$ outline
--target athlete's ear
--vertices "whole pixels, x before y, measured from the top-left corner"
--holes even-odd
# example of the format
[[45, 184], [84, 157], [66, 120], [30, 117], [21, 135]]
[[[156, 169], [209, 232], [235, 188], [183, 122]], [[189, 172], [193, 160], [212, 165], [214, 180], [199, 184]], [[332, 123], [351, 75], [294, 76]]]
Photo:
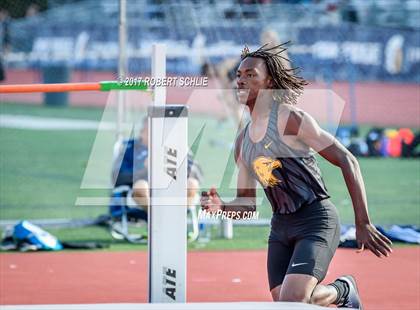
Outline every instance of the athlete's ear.
[[268, 79], [268, 84], [269, 88], [273, 88], [274, 87], [274, 83], [272, 77], [269, 76]]

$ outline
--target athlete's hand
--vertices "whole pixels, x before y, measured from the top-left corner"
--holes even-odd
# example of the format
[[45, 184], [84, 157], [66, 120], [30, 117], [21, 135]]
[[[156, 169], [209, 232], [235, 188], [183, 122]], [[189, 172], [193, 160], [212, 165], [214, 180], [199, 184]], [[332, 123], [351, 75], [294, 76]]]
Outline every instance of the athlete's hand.
[[201, 203], [202, 210], [212, 213], [219, 211], [217, 210], [222, 210], [223, 204], [215, 188], [213, 187], [207, 192], [203, 191], [201, 195], [200, 203]]
[[392, 250], [391, 245], [392, 247], [392, 242], [386, 237], [377, 230], [374, 225], [370, 224], [361, 224], [356, 226], [356, 238], [359, 250], [358, 248], [357, 252], [359, 253], [363, 251], [364, 249], [368, 249], [372, 252], [378, 257], [381, 257], [381, 255], [388, 257]]

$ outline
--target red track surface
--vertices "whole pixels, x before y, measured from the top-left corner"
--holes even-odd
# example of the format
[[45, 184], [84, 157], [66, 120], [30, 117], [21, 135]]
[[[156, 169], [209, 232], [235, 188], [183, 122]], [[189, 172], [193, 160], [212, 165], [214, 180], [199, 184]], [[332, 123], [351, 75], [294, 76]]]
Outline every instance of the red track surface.
[[[74, 252], [72, 253], [54, 253], [0, 254], [0, 304], [48, 304], [95, 303], [145, 302], [147, 298], [147, 252]], [[339, 249], [334, 258], [325, 282], [330, 281], [341, 274], [352, 274], [356, 277], [366, 309], [398, 310], [414, 310], [420, 308], [420, 247], [396, 248], [391, 257], [386, 259], [379, 259], [367, 252], [356, 254], [354, 250]], [[189, 252], [188, 257], [188, 302], [218, 301], [270, 301], [266, 272], [266, 251], [226, 251], [224, 252]]]

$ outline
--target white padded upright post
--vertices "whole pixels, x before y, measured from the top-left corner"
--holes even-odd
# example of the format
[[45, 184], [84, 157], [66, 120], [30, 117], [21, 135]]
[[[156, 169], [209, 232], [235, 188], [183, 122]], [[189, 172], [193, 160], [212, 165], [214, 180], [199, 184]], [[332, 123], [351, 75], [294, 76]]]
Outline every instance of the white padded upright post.
[[[187, 133], [188, 125], [187, 120], [188, 112], [186, 107], [182, 105], [166, 105], [166, 91], [164, 87], [154, 88], [154, 103], [148, 108], [149, 124], [149, 162], [150, 206], [148, 216], [149, 242], [149, 302], [156, 303], [186, 302], [186, 271], [187, 249], [187, 158], [188, 148]], [[152, 65], [155, 78], [163, 78], [165, 74], [165, 47], [157, 44], [153, 49], [153, 58]]]

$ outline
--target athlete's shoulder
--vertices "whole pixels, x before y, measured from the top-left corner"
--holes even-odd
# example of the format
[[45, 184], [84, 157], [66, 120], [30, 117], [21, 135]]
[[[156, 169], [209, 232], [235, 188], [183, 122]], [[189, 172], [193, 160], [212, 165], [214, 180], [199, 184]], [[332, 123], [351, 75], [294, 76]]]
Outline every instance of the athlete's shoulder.
[[283, 115], [287, 116], [292, 115], [295, 117], [302, 117], [304, 116], [306, 112], [305, 112], [301, 109], [295, 105], [287, 104], [279, 104], [278, 113], [278, 115]]
[[278, 120], [279, 124], [286, 124], [284, 128], [284, 135], [297, 135], [301, 126], [303, 120], [305, 116], [305, 112], [301, 109], [293, 105], [287, 104], [281, 104], [279, 107], [278, 116]]

